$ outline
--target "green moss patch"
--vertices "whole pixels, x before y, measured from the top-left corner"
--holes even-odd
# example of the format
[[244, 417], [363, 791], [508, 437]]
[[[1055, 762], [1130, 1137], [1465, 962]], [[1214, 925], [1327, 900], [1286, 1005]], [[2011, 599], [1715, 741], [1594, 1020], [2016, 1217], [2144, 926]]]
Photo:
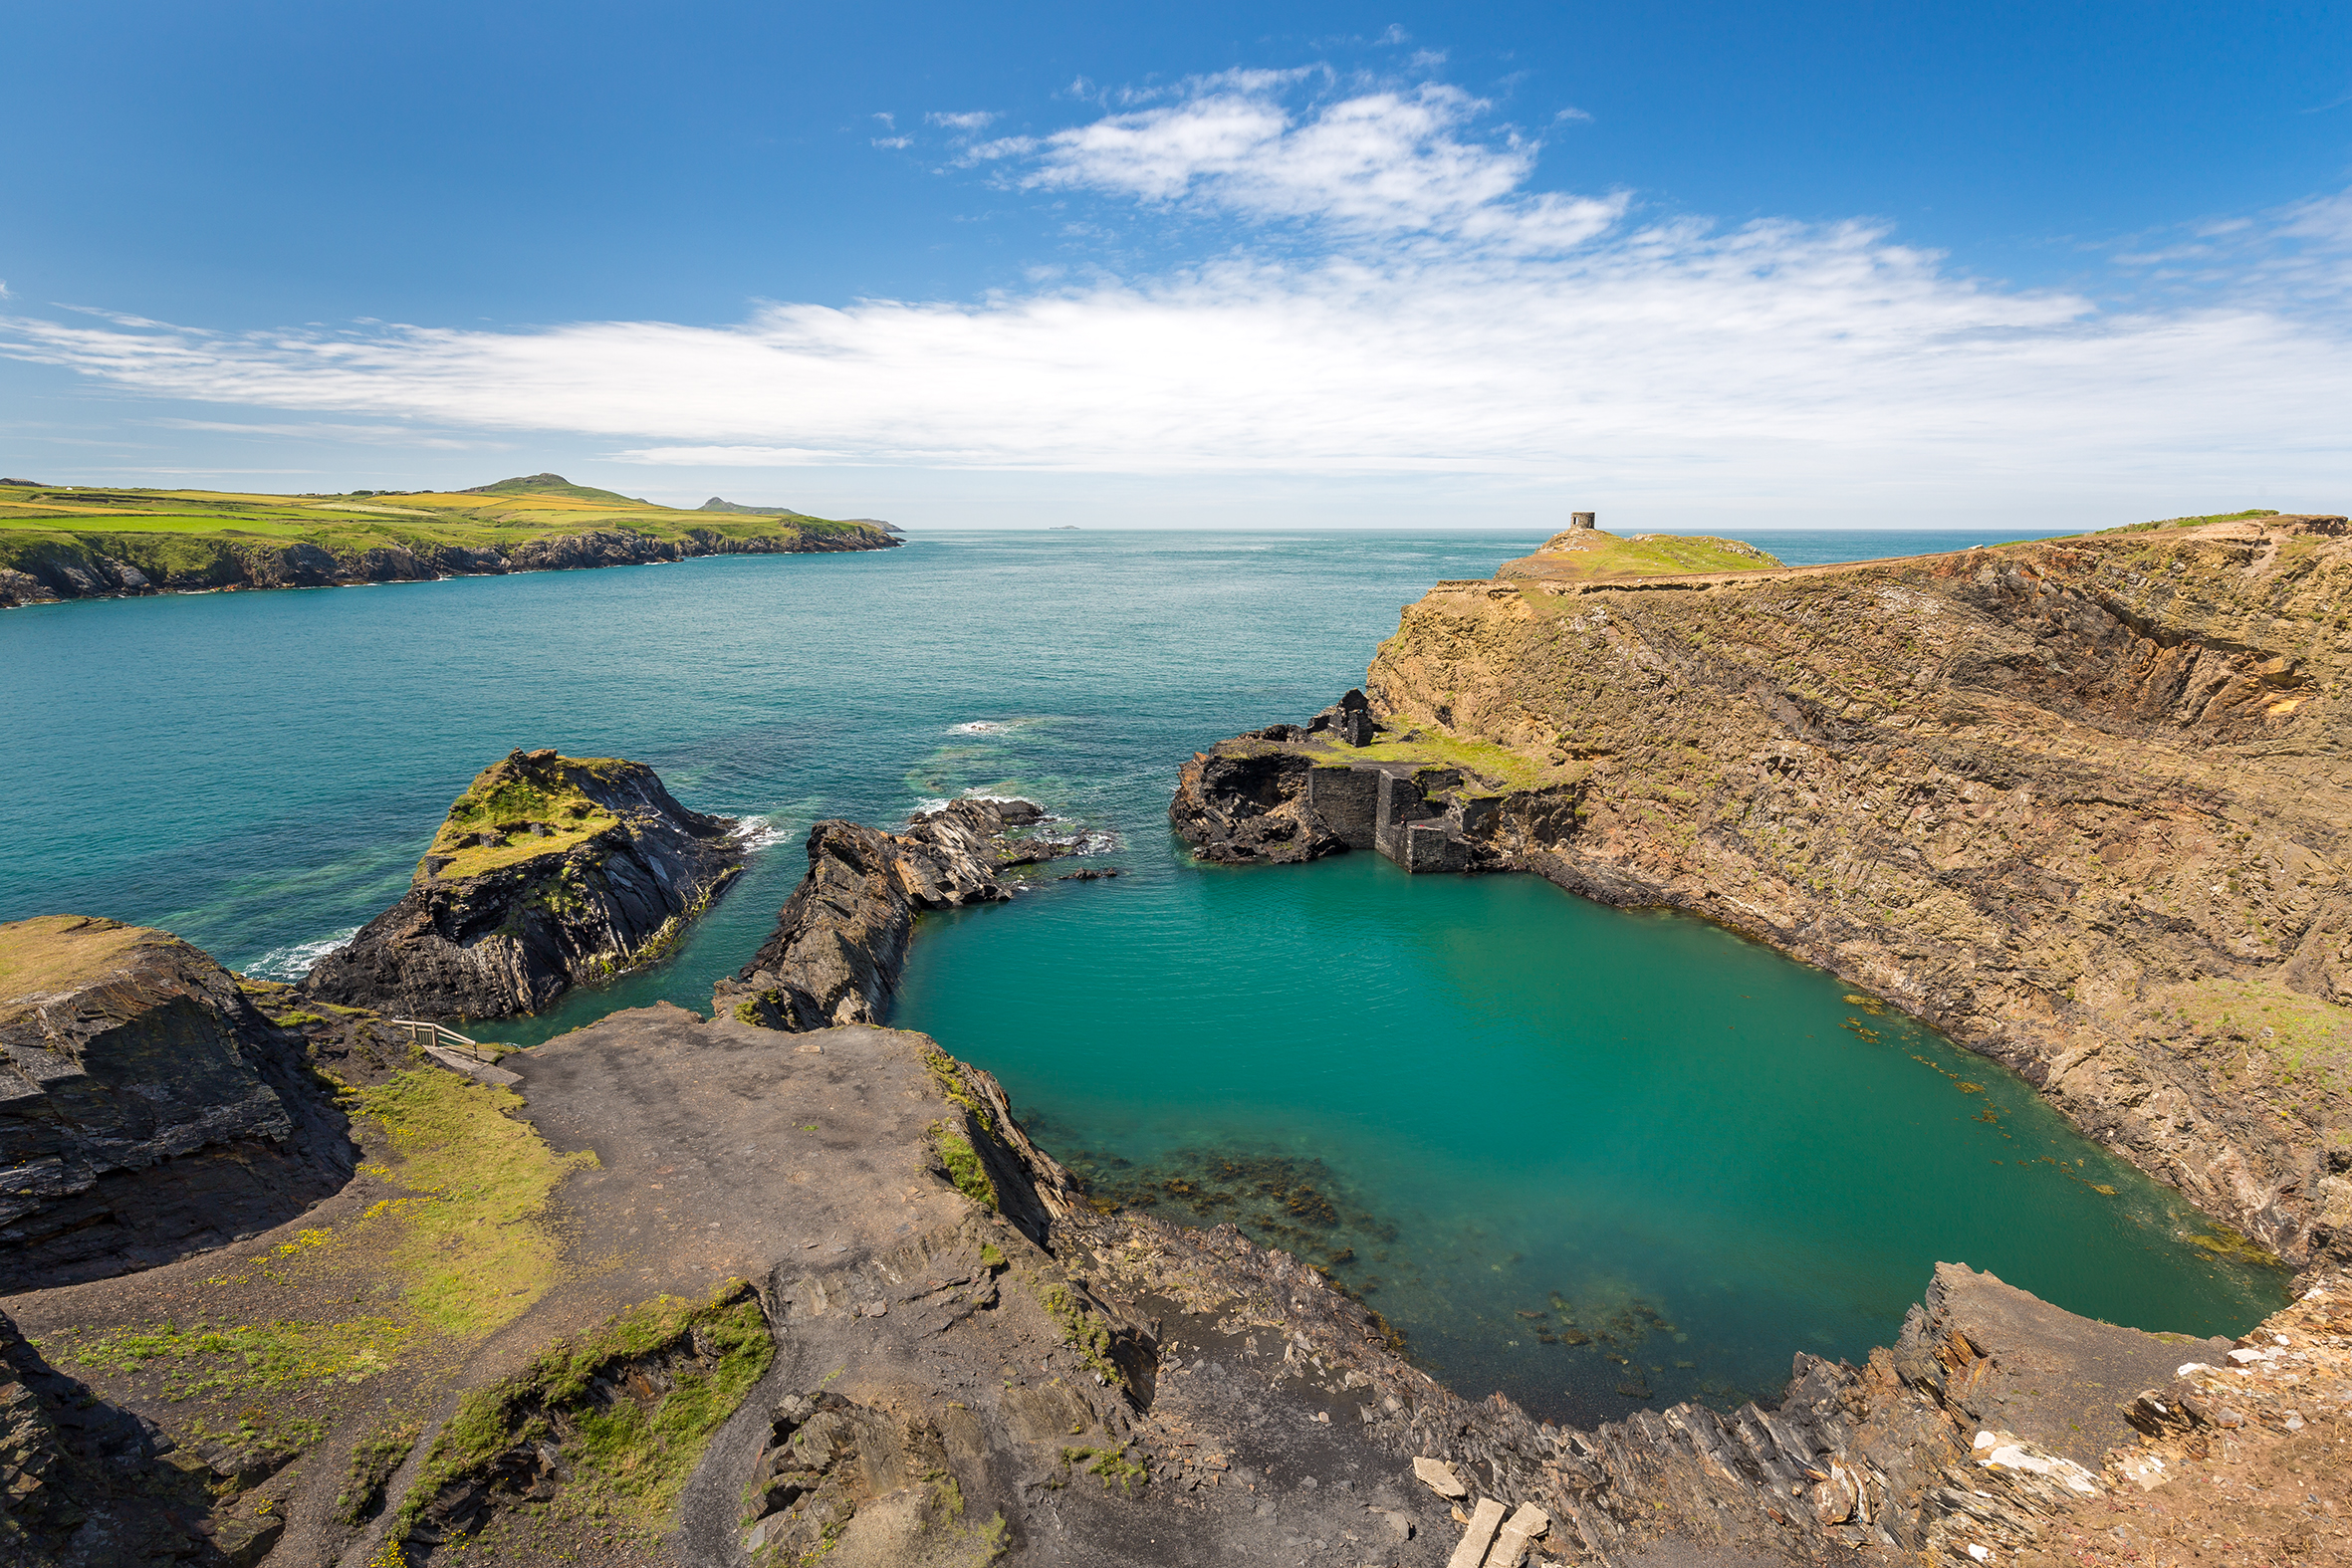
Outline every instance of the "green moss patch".
[[[560, 856], [618, 823], [618, 819], [588, 795], [576, 782], [577, 774], [614, 765], [613, 760], [557, 758], [543, 764], [521, 764], [509, 757], [482, 772], [456, 799], [426, 854], [441, 864], [434, 874], [444, 879], [461, 879], [544, 856]], [[539, 892], [551, 902], [561, 904], [568, 891], [559, 872]]]
[[983, 1163], [971, 1142], [963, 1136], [942, 1126], [936, 1134], [936, 1144], [953, 1184], [974, 1203], [992, 1211], [1000, 1207], [999, 1198]]
[[1110, 1329], [1098, 1313], [1065, 1281], [1050, 1280], [1039, 1289], [1039, 1302], [1059, 1328], [1066, 1343], [1072, 1347], [1082, 1364], [1114, 1387], [1126, 1387], [1125, 1375], [1110, 1354], [1113, 1342]]
[[569, 1476], [552, 1507], [556, 1513], [647, 1539], [669, 1529], [679, 1493], [713, 1434], [766, 1372], [776, 1351], [756, 1294], [749, 1282], [733, 1279], [704, 1303], [663, 1295], [628, 1309], [593, 1333], [560, 1342], [518, 1375], [468, 1396], [434, 1445], [387, 1531], [389, 1542], [403, 1542], [442, 1491], [509, 1454], [544, 1441], [558, 1445]]
[[276, 1246], [238, 1258], [208, 1279], [196, 1309], [104, 1329], [62, 1329], [43, 1335], [42, 1349], [55, 1362], [104, 1384], [118, 1384], [189, 1409], [188, 1431], [238, 1415], [241, 1408], [303, 1394], [320, 1410], [365, 1398], [389, 1371], [444, 1364], [535, 1304], [558, 1277], [561, 1242], [545, 1220], [546, 1201], [569, 1172], [595, 1164], [593, 1153], [559, 1155], [512, 1113], [522, 1102], [513, 1094], [431, 1066], [400, 1071], [373, 1088], [347, 1093], [346, 1104], [380, 1157], [360, 1168], [392, 1191], [352, 1220], [301, 1231]]

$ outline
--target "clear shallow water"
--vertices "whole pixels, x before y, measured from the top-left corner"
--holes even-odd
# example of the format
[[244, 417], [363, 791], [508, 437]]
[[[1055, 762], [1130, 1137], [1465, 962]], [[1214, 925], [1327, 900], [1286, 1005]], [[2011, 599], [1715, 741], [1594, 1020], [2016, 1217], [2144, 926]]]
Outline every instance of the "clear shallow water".
[[[1433, 579], [1487, 574], [1535, 536], [1057, 534], [931, 536], [884, 555], [757, 558], [412, 585], [65, 604], [0, 615], [14, 743], [0, 757], [0, 919], [67, 909], [167, 926], [240, 968], [281, 971], [396, 899], [449, 799], [495, 756], [540, 745], [650, 762], [688, 805], [765, 819], [770, 846], [670, 962], [497, 1031], [527, 1041], [656, 998], [706, 1008], [711, 981], [749, 958], [804, 866], [799, 839], [823, 814], [894, 823], [922, 802], [973, 788], [1024, 792], [1113, 841], [1116, 881], [1048, 886], [1010, 906], [925, 922], [898, 1018], [998, 1072], [1055, 1149], [1087, 1156], [1104, 1186], [1227, 1217], [1333, 1263], [1469, 1393], [1504, 1386], [1549, 1415], [1629, 1409], [1619, 1382], [1667, 1398], [1768, 1390], [1796, 1348], [1850, 1356], [1888, 1338], [1936, 1259], [1965, 1258], [2077, 1310], [2150, 1327], [2236, 1332], [2282, 1299], [2276, 1276], [2219, 1264], [2182, 1242], [2193, 1217], [2069, 1132], [1997, 1068], [1841, 1002], [1837, 984], [1694, 920], [1600, 910], [1528, 878], [1407, 878], [1369, 855], [1303, 868], [1219, 871], [1189, 865], [1164, 827], [1179, 763], [1210, 740], [1324, 706]], [[1952, 548], [2010, 535], [1752, 536], [1791, 562]]]

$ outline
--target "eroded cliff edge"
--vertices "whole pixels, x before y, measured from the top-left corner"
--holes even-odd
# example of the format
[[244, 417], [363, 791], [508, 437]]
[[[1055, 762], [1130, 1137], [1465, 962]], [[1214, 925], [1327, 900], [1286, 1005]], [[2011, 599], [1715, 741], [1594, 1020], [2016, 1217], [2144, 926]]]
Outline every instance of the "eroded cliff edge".
[[577, 984], [604, 978], [659, 956], [740, 870], [742, 851], [734, 820], [693, 811], [678, 803], [649, 767], [620, 759], [576, 759], [543, 750], [514, 753], [477, 776], [453, 805], [418, 867], [408, 894], [313, 967], [302, 988], [327, 1002], [421, 1017], [491, 1018], [536, 1011]]
[[1369, 669], [1370, 746], [1285, 725], [1222, 745], [1189, 765], [1171, 818], [1214, 858], [1301, 859], [1390, 834], [1428, 869], [1524, 868], [1597, 900], [1695, 910], [1844, 977], [2019, 1071], [2088, 1132], [2288, 1258], [2343, 1257], [2352, 1245], [2352, 763], [2343, 693], [2352, 671], [2352, 542], [2344, 519], [2304, 515], [2078, 538], [1855, 564], [1577, 582], [1525, 575], [1440, 583], [1405, 615]]

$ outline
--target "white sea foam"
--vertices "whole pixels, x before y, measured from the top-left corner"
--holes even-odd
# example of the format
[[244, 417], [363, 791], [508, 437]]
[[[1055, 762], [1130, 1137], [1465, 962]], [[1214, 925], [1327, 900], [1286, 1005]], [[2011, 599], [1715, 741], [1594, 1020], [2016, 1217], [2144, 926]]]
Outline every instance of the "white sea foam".
[[791, 840], [792, 835], [789, 830], [775, 825], [770, 817], [763, 815], [748, 815], [740, 818], [734, 833], [742, 841], [746, 852], [756, 852]]
[[246, 968], [246, 973], [262, 979], [289, 982], [301, 980], [326, 955], [349, 944], [360, 928], [354, 926], [323, 939], [287, 946], [270, 952]]
[[1008, 733], [1011, 727], [1008, 723], [992, 721], [974, 721], [950, 726], [950, 733], [972, 735], [994, 735]]

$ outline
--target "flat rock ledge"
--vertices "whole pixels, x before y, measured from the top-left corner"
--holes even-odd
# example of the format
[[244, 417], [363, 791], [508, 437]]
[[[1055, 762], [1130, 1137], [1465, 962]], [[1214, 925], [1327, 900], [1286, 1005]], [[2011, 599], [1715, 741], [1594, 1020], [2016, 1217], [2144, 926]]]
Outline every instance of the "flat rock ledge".
[[1006, 870], [1080, 852], [1080, 841], [1040, 832], [1049, 819], [1044, 808], [1031, 800], [967, 797], [912, 817], [906, 830], [894, 834], [836, 818], [815, 823], [807, 842], [810, 870], [780, 913], [776, 928], [749, 964], [714, 987], [713, 1009], [764, 1027], [801, 1030], [886, 1019], [918, 913], [1011, 899]]
[[455, 802], [403, 898], [315, 966], [302, 987], [324, 1001], [425, 1019], [495, 1018], [538, 1011], [578, 984], [602, 980], [661, 956], [739, 871], [743, 850], [734, 821], [681, 806], [648, 766], [618, 759], [573, 759], [542, 750], [515, 753], [481, 773]]

